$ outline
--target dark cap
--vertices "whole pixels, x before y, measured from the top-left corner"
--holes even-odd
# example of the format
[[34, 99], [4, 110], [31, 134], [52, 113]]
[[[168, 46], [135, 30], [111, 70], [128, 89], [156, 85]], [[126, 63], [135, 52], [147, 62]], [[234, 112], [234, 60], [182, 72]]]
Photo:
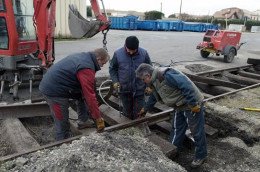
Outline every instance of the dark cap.
[[127, 37], [125, 41], [125, 45], [128, 49], [133, 50], [138, 49], [139, 45], [139, 41], [137, 37], [135, 36], [130, 36], [128, 37]]

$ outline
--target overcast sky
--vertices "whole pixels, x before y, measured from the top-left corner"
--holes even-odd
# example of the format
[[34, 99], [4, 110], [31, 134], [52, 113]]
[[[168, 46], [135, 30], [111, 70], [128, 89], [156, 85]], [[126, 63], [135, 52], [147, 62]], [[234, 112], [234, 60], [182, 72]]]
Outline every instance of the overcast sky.
[[[243, 9], [245, 9], [251, 11], [255, 11], [259, 9], [260, 9], [260, 0], [182, 0], [182, 13], [185, 13], [199, 15], [213, 15], [214, 12], [220, 10], [224, 8], [237, 7]], [[179, 13], [180, 9], [180, 4], [181, 0], [103, 0], [106, 9], [125, 10], [132, 10], [140, 12], [144, 12], [154, 10], [161, 11], [161, 2], [162, 4], [162, 11], [165, 15], [167, 17], [171, 14], [175, 13]], [[102, 5], [100, 1], [99, 0], [100, 6], [102, 9]], [[89, 1], [87, 3], [89, 6]]]

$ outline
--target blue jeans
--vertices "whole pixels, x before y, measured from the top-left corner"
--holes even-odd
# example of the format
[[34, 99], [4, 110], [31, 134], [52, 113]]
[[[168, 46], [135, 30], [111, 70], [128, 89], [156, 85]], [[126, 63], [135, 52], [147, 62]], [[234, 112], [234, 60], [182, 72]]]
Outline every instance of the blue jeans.
[[145, 103], [145, 99], [144, 95], [136, 96], [133, 97], [132, 94], [122, 94], [120, 98], [121, 98], [122, 103], [123, 107], [123, 115], [131, 119], [136, 119], [137, 113], [144, 107]]
[[[47, 102], [50, 108], [51, 114], [54, 120], [55, 124], [56, 136], [56, 140], [61, 140], [65, 139], [69, 137], [69, 132], [70, 128], [69, 121], [69, 113], [68, 109], [69, 107], [69, 100], [68, 98], [56, 97], [51, 97], [44, 95], [45, 99]], [[77, 111], [78, 115], [78, 119], [83, 122], [87, 120], [90, 116], [87, 105], [86, 105], [85, 101], [81, 100], [76, 100]]]
[[182, 144], [185, 137], [185, 133], [188, 126], [189, 127], [191, 131], [193, 137], [195, 141], [195, 159], [201, 159], [207, 157], [207, 147], [205, 131], [204, 124], [203, 104], [201, 104], [201, 108], [200, 112], [196, 113], [194, 113], [189, 110], [178, 112], [174, 111], [174, 112], [171, 131], [170, 138], [171, 143], [175, 145], [177, 148], [179, 152], [180, 152], [182, 148]]

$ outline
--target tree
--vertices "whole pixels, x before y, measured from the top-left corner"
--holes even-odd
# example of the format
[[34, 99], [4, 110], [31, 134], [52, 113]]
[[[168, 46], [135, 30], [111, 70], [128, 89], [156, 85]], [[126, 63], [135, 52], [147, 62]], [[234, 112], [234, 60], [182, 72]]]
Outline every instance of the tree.
[[87, 17], [92, 17], [92, 7], [91, 6], [87, 6], [87, 10], [86, 8], [87, 12]]
[[192, 16], [186, 13], [182, 13], [180, 17], [181, 20], [185, 21], [191, 18], [192, 18]]
[[172, 14], [167, 17], [169, 18], [176, 18], [176, 15], [174, 14]]
[[162, 19], [162, 18], [164, 15], [165, 14], [158, 11], [154, 11], [156, 10], [152, 11], [145, 12], [145, 20], [153, 20]]

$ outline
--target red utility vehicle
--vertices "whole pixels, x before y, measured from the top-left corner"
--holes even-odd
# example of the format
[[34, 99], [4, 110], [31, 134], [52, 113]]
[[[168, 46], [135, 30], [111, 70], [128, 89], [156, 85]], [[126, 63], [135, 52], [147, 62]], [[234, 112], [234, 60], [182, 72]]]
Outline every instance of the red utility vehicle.
[[198, 50], [199, 48], [200, 52], [200, 53], [203, 58], [207, 58], [208, 57], [210, 53], [216, 53], [217, 56], [222, 55], [224, 55], [224, 61], [228, 63], [232, 62], [234, 58], [237, 54], [237, 52], [243, 43], [239, 44], [239, 43], [241, 36], [241, 32], [230, 31], [220, 30], [209, 30], [211, 29], [207, 30], [203, 38], [203, 42], [196, 46]]
[[[51, 66], [55, 60], [54, 45], [55, 16], [56, 0], [0, 0], [0, 79], [1, 83], [0, 88], [0, 99], [3, 94], [5, 83], [9, 83], [10, 94], [12, 93], [14, 99], [18, 98], [18, 86], [23, 82], [29, 82], [30, 86], [30, 92], [31, 94], [33, 81], [41, 80], [45, 70]], [[96, 17], [96, 21], [87, 21], [80, 15], [75, 6], [70, 6], [70, 14], [69, 23], [73, 25], [73, 31], [77, 33], [83, 34], [78, 36], [89, 38], [93, 36], [100, 31], [104, 31], [109, 29], [110, 23], [106, 15], [101, 13], [97, 0], [91, 0], [91, 4]], [[105, 43], [105, 33], [103, 43]]]

